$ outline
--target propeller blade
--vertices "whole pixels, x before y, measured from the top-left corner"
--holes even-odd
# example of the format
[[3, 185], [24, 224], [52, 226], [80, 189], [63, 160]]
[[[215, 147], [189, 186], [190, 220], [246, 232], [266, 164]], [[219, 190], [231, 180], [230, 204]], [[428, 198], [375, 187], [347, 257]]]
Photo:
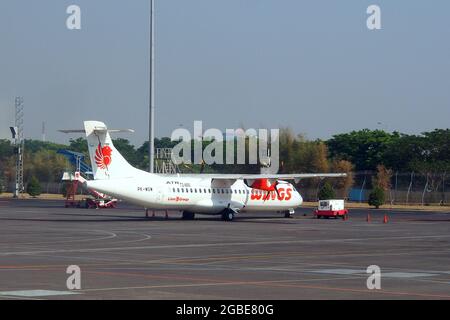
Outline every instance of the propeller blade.
[[277, 195], [278, 199], [280, 198], [279, 192], [277, 186], [278, 186], [278, 182], [274, 187], [275, 190]]

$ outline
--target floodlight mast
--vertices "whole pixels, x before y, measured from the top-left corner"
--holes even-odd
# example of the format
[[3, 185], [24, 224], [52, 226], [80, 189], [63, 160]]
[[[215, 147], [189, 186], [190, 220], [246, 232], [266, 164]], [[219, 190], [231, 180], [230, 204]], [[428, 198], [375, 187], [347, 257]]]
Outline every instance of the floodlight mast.
[[23, 156], [24, 152], [24, 137], [23, 133], [24, 129], [24, 99], [21, 97], [15, 97], [15, 127], [10, 127], [15, 146], [16, 154], [16, 169], [15, 171], [16, 175], [15, 179], [14, 198], [19, 198], [22, 193], [23, 195], [24, 189], [23, 175], [24, 169], [24, 160]]
[[150, 0], [150, 76], [149, 115], [149, 172], [154, 174], [154, 126], [155, 104], [155, 78], [154, 74], [155, 68], [155, 21], [154, 17], [155, 9], [155, 5], [154, 0]]

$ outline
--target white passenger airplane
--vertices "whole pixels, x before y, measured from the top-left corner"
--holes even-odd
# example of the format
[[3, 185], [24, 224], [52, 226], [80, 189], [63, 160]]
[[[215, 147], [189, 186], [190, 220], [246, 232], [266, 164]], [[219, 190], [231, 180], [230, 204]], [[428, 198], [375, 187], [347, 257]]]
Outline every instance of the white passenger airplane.
[[152, 210], [175, 210], [182, 211], [183, 219], [193, 219], [196, 213], [216, 215], [222, 215], [222, 220], [232, 221], [235, 215], [242, 212], [250, 212], [273, 211], [284, 213], [286, 217], [290, 217], [296, 208], [302, 204], [303, 200], [300, 194], [291, 183], [285, 180], [298, 180], [302, 178], [322, 177], [345, 177], [342, 173], [314, 174], [182, 174], [172, 175], [154, 174], [140, 170], [131, 166], [115, 148], [109, 133], [122, 130], [108, 130], [104, 123], [96, 121], [84, 121], [84, 130], [62, 130], [62, 132], [85, 132], [87, 139], [91, 163], [93, 168], [94, 180], [88, 180], [84, 182], [87, 187]]

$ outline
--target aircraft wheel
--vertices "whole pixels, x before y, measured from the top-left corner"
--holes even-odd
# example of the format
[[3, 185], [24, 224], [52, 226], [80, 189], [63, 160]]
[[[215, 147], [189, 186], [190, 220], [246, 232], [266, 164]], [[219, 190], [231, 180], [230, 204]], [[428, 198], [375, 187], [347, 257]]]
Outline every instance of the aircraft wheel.
[[190, 212], [183, 211], [182, 215], [182, 219], [185, 220], [194, 220], [195, 216], [195, 214]]
[[230, 210], [231, 211], [224, 212], [222, 215], [222, 219], [225, 221], [233, 221], [234, 219], [234, 212]]

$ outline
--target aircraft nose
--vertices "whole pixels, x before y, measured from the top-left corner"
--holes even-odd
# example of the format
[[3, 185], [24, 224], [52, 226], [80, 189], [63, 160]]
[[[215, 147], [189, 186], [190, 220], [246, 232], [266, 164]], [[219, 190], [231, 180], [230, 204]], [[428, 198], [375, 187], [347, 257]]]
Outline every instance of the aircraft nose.
[[303, 199], [299, 192], [296, 192], [297, 196], [296, 203], [297, 206], [301, 206], [303, 202]]

